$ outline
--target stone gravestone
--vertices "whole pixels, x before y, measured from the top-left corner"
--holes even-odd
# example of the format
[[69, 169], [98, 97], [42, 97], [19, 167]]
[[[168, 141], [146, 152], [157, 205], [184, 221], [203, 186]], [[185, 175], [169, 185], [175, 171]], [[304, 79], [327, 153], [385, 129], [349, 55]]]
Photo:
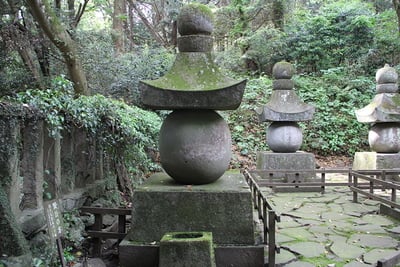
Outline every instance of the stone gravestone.
[[[315, 111], [314, 107], [303, 102], [301, 100], [294, 91], [294, 84], [291, 79], [294, 74], [294, 68], [289, 62], [277, 62], [273, 68], [273, 91], [270, 100], [265, 106], [261, 107], [256, 110], [258, 117], [261, 122], [270, 122], [266, 132], [266, 140], [269, 147], [272, 151], [261, 151], [257, 153], [257, 170], [263, 171], [262, 179], [267, 179], [271, 182], [298, 183], [309, 181], [316, 181], [315, 170], [315, 158], [313, 154], [299, 151], [303, 138], [303, 134], [298, 122], [311, 120]], [[284, 190], [284, 188], [274, 187], [275, 190]], [[315, 188], [310, 188], [307, 190], [315, 190]]]
[[[398, 75], [395, 69], [386, 64], [385, 66], [377, 71], [376, 76], [376, 95], [370, 104], [363, 108], [355, 111], [357, 119], [360, 123], [368, 123], [372, 124], [368, 136], [369, 144], [372, 152], [356, 152], [353, 163], [353, 169], [356, 170], [394, 169], [399, 168], [400, 156], [400, 95], [398, 92]], [[391, 179], [399, 180], [399, 176], [391, 175]]]
[[[178, 31], [180, 35], [178, 42], [179, 52], [170, 71], [158, 80], [140, 82], [142, 104], [150, 109], [173, 110], [166, 118], [161, 128], [159, 144], [161, 162], [164, 172], [154, 174], [142, 185], [136, 188], [133, 195], [132, 226], [127, 236], [121, 243], [119, 249], [121, 266], [165, 266], [190, 266], [199, 266], [200, 257], [213, 257], [201, 260], [206, 266], [264, 266], [263, 246], [255, 244], [252, 210], [251, 193], [243, 176], [238, 172], [227, 172], [231, 156], [231, 137], [227, 124], [215, 110], [231, 110], [239, 107], [245, 88], [245, 81], [237, 81], [222, 74], [214, 63], [212, 55], [213, 40], [211, 34], [213, 29], [211, 12], [205, 5], [191, 4], [182, 8], [178, 18]], [[190, 241], [193, 231], [213, 239], [207, 241], [214, 249], [213, 253], [189, 248], [196, 243], [195, 237]], [[190, 250], [183, 254], [192, 256], [184, 259], [164, 253], [177, 250], [182, 244]], [[171, 241], [171, 233], [182, 233], [173, 236]]]

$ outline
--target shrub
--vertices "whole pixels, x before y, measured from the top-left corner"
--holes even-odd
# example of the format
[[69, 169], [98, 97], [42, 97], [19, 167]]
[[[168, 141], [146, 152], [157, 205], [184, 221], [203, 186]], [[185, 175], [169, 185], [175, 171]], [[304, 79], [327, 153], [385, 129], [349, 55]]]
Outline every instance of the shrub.
[[302, 149], [314, 152], [321, 155], [341, 155], [352, 156], [355, 151], [368, 149], [367, 134], [368, 136], [368, 125], [360, 123], [356, 120], [355, 114], [355, 110], [362, 108], [368, 104], [372, 99], [375, 91], [375, 86], [374, 79], [362, 76], [354, 76], [345, 68], [337, 68], [324, 71], [322, 77], [317, 77], [313, 75], [294, 76], [297, 92], [303, 101], [314, 105], [316, 109], [314, 117], [311, 121], [303, 124], [304, 138]]
[[369, 4], [358, 1], [337, 1], [323, 6], [316, 15], [306, 11], [299, 12], [295, 17], [287, 26], [285, 31], [288, 35], [288, 48], [287, 55], [289, 60], [296, 63], [300, 69], [309, 72], [314, 72], [324, 69], [334, 68], [346, 64], [353, 64], [357, 62], [359, 58], [368, 52], [373, 42], [373, 29], [375, 21], [375, 17], [372, 8]]

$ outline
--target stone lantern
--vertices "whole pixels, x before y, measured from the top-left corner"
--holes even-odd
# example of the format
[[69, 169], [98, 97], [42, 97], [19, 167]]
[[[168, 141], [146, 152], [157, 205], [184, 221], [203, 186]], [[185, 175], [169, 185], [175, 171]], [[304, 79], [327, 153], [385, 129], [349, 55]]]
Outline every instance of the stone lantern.
[[376, 95], [370, 104], [363, 108], [355, 111], [357, 120], [362, 123], [371, 123], [372, 125], [369, 131], [368, 138], [369, 144], [372, 152], [356, 152], [353, 164], [353, 169], [358, 170], [399, 168], [400, 156], [400, 95], [398, 92], [398, 75], [395, 69], [386, 64], [383, 68], [379, 69], [376, 74]]
[[140, 86], [142, 104], [148, 108], [162, 110], [172, 110], [163, 123], [160, 132], [159, 148], [162, 167], [166, 171], [153, 174], [133, 191], [131, 230], [120, 244], [119, 252], [120, 263], [121, 267], [186, 266], [212, 267], [217, 266], [264, 266], [264, 246], [256, 244], [251, 193], [243, 175], [238, 171], [227, 171], [231, 156], [231, 137], [227, 124], [215, 110], [233, 110], [239, 106], [245, 89], [245, 80], [237, 81], [222, 74], [214, 63], [211, 53], [212, 49], [212, 29], [211, 12], [205, 5], [191, 4], [182, 8], [178, 18], [178, 31], [180, 35], [178, 42], [179, 52], [172, 67], [164, 76], [154, 80], [141, 81]]
[[[269, 178], [291, 183], [296, 182], [302, 182], [307, 178], [315, 176], [312, 172], [315, 168], [315, 158], [313, 154], [298, 151], [301, 146], [303, 138], [303, 134], [298, 122], [311, 120], [315, 111], [314, 107], [301, 101], [293, 89], [295, 85], [291, 79], [294, 74], [294, 68], [289, 62], [277, 62], [273, 68], [273, 91], [269, 102], [264, 106], [256, 110], [258, 117], [261, 122], [271, 122], [267, 128], [266, 133], [267, 143], [272, 152], [257, 152], [257, 170], [269, 170]], [[299, 170], [299, 172], [291, 173], [278, 172], [277, 170]], [[306, 172], [301, 172], [301, 170], [309, 170]]]

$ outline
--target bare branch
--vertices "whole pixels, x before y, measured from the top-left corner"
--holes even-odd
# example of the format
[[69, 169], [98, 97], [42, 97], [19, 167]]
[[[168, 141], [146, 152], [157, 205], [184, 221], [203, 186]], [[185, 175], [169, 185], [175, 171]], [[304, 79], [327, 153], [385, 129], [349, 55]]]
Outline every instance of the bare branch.
[[85, 0], [82, 6], [82, 4], [79, 5], [79, 8], [74, 20], [73, 24], [71, 26], [74, 28], [76, 28], [78, 25], [81, 19], [84, 12], [89, 1], [90, 0]]
[[143, 13], [132, 0], [128, 0], [129, 4], [132, 5], [133, 8], [136, 12], [142, 21], [143, 23], [150, 32], [153, 37], [161, 44], [165, 47], [167, 48], [169, 45], [155, 29], [147, 18]]

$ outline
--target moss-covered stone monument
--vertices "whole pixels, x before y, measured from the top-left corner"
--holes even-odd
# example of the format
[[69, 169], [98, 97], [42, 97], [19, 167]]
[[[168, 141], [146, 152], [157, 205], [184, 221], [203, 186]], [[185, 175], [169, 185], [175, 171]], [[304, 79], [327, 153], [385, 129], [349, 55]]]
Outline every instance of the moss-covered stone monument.
[[[133, 195], [132, 225], [127, 237], [121, 242], [119, 250], [121, 266], [130, 267], [135, 266], [142, 267], [159, 266], [166, 267], [189, 266], [247, 266], [251, 267], [264, 266], [264, 248], [255, 241], [251, 193], [242, 173], [227, 171], [231, 156], [231, 137], [227, 122], [214, 110], [231, 110], [239, 107], [245, 88], [245, 81], [237, 81], [223, 75], [213, 61], [211, 52], [213, 47], [211, 34], [213, 29], [211, 12], [205, 5], [191, 4], [182, 8], [178, 20], [178, 31], [181, 35], [178, 40], [179, 51], [172, 69], [164, 76], [154, 81], [144, 81], [140, 83], [142, 104], [148, 108], [165, 110], [174, 110], [166, 118], [161, 128], [159, 144], [161, 164], [165, 172], [153, 174], [143, 185], [136, 188]], [[208, 239], [200, 241], [198, 236], [191, 236], [192, 232], [200, 232]], [[178, 231], [181, 235], [170, 235]]]

